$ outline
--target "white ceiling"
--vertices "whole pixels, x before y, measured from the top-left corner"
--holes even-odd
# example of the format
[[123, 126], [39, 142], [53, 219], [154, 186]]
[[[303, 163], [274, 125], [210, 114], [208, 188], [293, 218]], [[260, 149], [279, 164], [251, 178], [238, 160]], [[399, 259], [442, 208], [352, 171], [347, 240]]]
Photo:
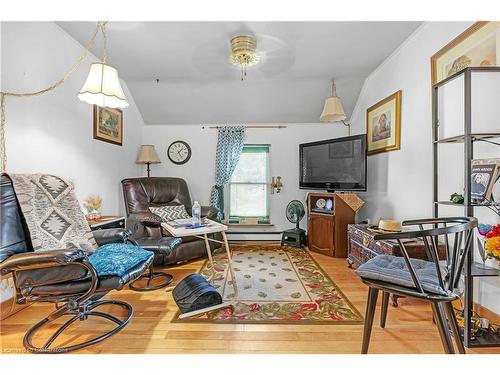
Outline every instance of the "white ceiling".
[[[107, 24], [108, 46], [108, 62], [116, 67], [129, 88], [147, 124], [277, 123], [303, 123], [318, 122], [325, 98], [329, 95], [331, 78], [336, 78], [338, 93], [342, 98], [346, 112], [351, 113], [365, 78], [419, 26], [420, 22], [111, 22]], [[228, 63], [230, 38], [240, 34], [254, 34], [257, 40], [257, 49], [262, 55], [260, 64], [249, 69], [245, 81], [241, 82], [239, 70]], [[96, 25], [91, 22], [57, 22], [63, 29], [82, 44], [86, 44]], [[99, 39], [92, 51], [97, 56], [102, 55], [102, 44]]]

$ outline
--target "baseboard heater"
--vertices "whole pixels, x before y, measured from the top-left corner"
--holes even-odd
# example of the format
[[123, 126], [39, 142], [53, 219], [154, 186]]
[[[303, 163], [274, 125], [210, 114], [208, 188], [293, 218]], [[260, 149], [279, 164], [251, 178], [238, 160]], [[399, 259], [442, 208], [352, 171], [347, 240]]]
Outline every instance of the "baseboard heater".
[[264, 241], [262, 242], [269, 241], [280, 241], [281, 239], [282, 232], [275, 231], [271, 232], [255, 231], [228, 231], [226, 233], [230, 241]]

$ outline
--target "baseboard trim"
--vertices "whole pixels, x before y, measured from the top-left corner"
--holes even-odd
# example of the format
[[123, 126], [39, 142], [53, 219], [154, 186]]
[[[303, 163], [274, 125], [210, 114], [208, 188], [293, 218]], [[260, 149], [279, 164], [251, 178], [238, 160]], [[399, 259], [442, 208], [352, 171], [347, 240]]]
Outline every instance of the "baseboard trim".
[[281, 232], [227, 232], [228, 238], [231, 241], [281, 241]]
[[260, 244], [266, 243], [275, 245], [280, 243], [280, 240], [271, 240], [267, 239], [265, 240], [233, 240], [229, 241], [230, 243], [239, 244], [246, 244], [250, 245], [255, 242], [257, 242]]
[[276, 235], [278, 234], [280, 235], [284, 232], [278, 231], [269, 232], [257, 231], [227, 231], [226, 234], [229, 235], [243, 235], [248, 234], [267, 235]]

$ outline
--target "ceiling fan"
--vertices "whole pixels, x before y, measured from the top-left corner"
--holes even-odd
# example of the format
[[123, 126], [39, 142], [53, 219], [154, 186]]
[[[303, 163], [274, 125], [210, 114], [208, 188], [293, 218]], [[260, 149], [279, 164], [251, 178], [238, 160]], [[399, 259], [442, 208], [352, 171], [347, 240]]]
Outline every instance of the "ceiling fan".
[[295, 59], [294, 52], [284, 41], [276, 37], [267, 34], [239, 33], [238, 34], [225, 40], [219, 39], [213, 39], [203, 44], [196, 49], [196, 55], [193, 62], [194, 66], [201, 72], [212, 77], [223, 78], [229, 78], [234, 76], [233, 70], [238, 68], [242, 82], [247, 77], [247, 71], [251, 70], [254, 77], [260, 78], [264, 78], [280, 74], [288, 70], [292, 66]]

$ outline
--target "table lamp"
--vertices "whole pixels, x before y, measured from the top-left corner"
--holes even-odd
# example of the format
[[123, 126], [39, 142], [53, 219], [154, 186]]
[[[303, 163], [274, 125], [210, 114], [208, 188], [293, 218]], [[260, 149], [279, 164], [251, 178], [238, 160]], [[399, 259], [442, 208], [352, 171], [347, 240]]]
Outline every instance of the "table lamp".
[[146, 164], [147, 166], [147, 177], [150, 177], [150, 164], [156, 164], [161, 163], [161, 162], [155, 150], [154, 145], [141, 145], [141, 147], [137, 158], [136, 161], [137, 164]]

